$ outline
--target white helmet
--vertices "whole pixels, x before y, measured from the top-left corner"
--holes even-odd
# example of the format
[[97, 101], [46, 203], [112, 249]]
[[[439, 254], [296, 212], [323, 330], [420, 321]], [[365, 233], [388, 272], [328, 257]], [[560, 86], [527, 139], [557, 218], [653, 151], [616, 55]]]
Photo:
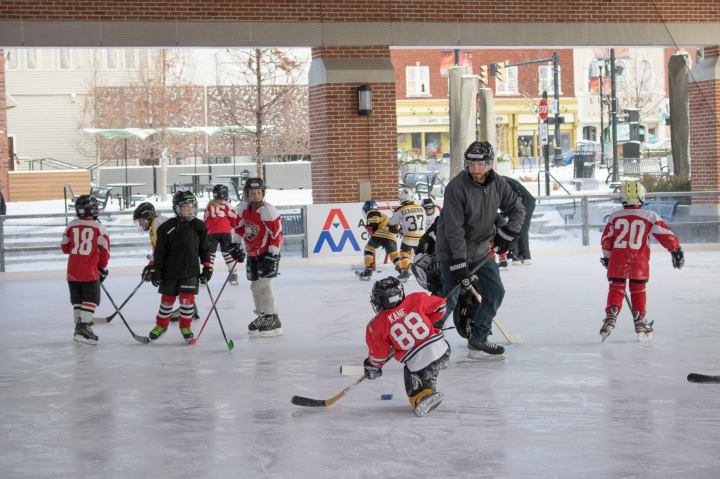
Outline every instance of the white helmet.
[[624, 205], [634, 205], [639, 206], [643, 204], [645, 199], [645, 188], [640, 181], [633, 180], [623, 182], [621, 188], [621, 200]]
[[399, 201], [402, 203], [415, 201], [415, 194], [414, 190], [408, 187], [405, 187], [400, 191], [399, 196]]

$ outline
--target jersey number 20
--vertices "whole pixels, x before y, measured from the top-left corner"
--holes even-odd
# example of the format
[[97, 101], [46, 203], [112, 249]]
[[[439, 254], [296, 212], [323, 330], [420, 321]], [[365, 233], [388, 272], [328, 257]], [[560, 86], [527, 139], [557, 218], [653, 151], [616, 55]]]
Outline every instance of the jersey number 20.
[[393, 324], [390, 329], [390, 333], [396, 343], [402, 350], [406, 351], [411, 349], [415, 346], [416, 342], [424, 339], [430, 334], [430, 330], [418, 313], [409, 313], [400, 324], [400, 322]]
[[642, 247], [646, 226], [644, 221], [638, 220], [629, 221], [623, 217], [615, 221], [615, 227], [618, 231], [614, 244], [614, 248], [624, 248], [628, 247], [634, 250], [638, 250]]

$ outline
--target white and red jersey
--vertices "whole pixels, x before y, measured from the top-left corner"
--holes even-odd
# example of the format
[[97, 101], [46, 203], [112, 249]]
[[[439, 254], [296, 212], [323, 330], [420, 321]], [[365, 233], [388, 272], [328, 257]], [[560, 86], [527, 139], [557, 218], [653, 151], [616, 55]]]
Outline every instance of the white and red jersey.
[[405, 364], [411, 372], [415, 372], [425, 367], [442, 356], [448, 350], [449, 346], [445, 340], [441, 331], [432, 325], [444, 317], [446, 299], [420, 292], [407, 295], [401, 304], [393, 308], [382, 311], [369, 323], [366, 329], [366, 341], [369, 351], [369, 359], [381, 366], [393, 356], [398, 361]]
[[110, 255], [110, 244], [108, 232], [100, 222], [91, 218], [79, 218], [72, 221], [64, 231], [61, 243], [61, 248], [64, 253], [69, 255], [67, 269], [67, 281], [73, 281], [86, 282], [98, 280], [99, 276], [98, 268], [106, 268], [108, 264]]
[[204, 220], [209, 234], [227, 233], [231, 233], [238, 223], [238, 214], [229, 202], [225, 200], [213, 200], [208, 203], [204, 215]]
[[237, 213], [239, 220], [235, 228], [235, 232], [243, 239], [247, 255], [252, 257], [267, 253], [278, 255], [282, 244], [282, 228], [280, 215], [276, 208], [268, 203], [264, 203], [258, 207], [250, 206], [248, 203], [244, 202], [238, 206]]
[[650, 250], [648, 244], [648, 237], [652, 233], [659, 243], [669, 251], [676, 251], [680, 246], [678, 239], [669, 227], [655, 211], [642, 209], [638, 206], [628, 206], [611, 214], [602, 236], [601, 243], [604, 256], [609, 259], [607, 274], [608, 278], [619, 278], [645, 280], [649, 280], [649, 268]]

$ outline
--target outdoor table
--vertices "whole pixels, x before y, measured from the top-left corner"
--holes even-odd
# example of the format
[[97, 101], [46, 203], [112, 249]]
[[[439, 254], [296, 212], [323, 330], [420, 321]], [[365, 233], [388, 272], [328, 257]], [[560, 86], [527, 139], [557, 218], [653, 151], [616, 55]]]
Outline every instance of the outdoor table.
[[146, 183], [108, 183], [107, 186], [115, 188], [122, 188], [121, 209], [125, 209], [132, 205], [132, 187], [146, 186]]
[[199, 172], [197, 173], [180, 173], [179, 176], [184, 177], [192, 177], [192, 189], [193, 193], [197, 195], [200, 189], [200, 185], [199, 176], [206, 176], [210, 177], [211, 174], [208, 172]]

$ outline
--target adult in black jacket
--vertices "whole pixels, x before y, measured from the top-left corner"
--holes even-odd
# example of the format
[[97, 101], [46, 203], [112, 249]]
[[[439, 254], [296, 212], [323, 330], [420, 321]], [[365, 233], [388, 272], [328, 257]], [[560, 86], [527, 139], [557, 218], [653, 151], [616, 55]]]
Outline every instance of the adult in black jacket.
[[521, 183], [513, 178], [505, 176], [504, 177], [513, 191], [519, 198], [525, 210], [525, 218], [523, 222], [518, 240], [513, 246], [511, 253], [514, 257], [514, 261], [520, 261], [527, 265], [531, 259], [529, 244], [529, 230], [532, 217], [536, 204], [536, 199]]
[[[469, 357], [474, 358], [485, 355], [500, 355], [504, 353], [504, 348], [489, 341], [488, 337], [491, 333], [492, 320], [503, 300], [504, 290], [497, 264], [490, 258], [475, 274], [471, 274], [472, 270], [495, 249], [500, 253], [506, 252], [519, 233], [525, 216], [524, 208], [504, 178], [493, 171], [494, 151], [491, 143], [475, 141], [465, 151], [465, 169], [450, 181], [445, 190], [443, 209], [438, 220], [436, 252], [442, 278], [443, 292], [446, 296], [459, 282], [467, 292], [473, 287], [482, 295], [482, 303], [473, 311], [472, 330], [468, 338]], [[450, 315], [458, 302], [458, 293], [447, 296], [446, 317]], [[496, 229], [495, 220], [498, 209], [508, 217], [508, 224]], [[464, 298], [472, 297], [465, 293]]]
[[[195, 196], [189, 191], [177, 191], [173, 198], [173, 208], [177, 216], [167, 220], [157, 229], [157, 240], [154, 251], [154, 263], [151, 274], [153, 284], [159, 287], [159, 292], [162, 296], [159, 311], [156, 317], [156, 325], [150, 333], [149, 338], [156, 341], [168, 328], [176, 297], [179, 296], [180, 306], [179, 326], [184, 339], [188, 342], [193, 338], [191, 327], [196, 295], [198, 291], [199, 281], [207, 282], [212, 275], [207, 230], [203, 221], [197, 219], [197, 202]], [[202, 273], [200, 269], [200, 262], [202, 262]]]

